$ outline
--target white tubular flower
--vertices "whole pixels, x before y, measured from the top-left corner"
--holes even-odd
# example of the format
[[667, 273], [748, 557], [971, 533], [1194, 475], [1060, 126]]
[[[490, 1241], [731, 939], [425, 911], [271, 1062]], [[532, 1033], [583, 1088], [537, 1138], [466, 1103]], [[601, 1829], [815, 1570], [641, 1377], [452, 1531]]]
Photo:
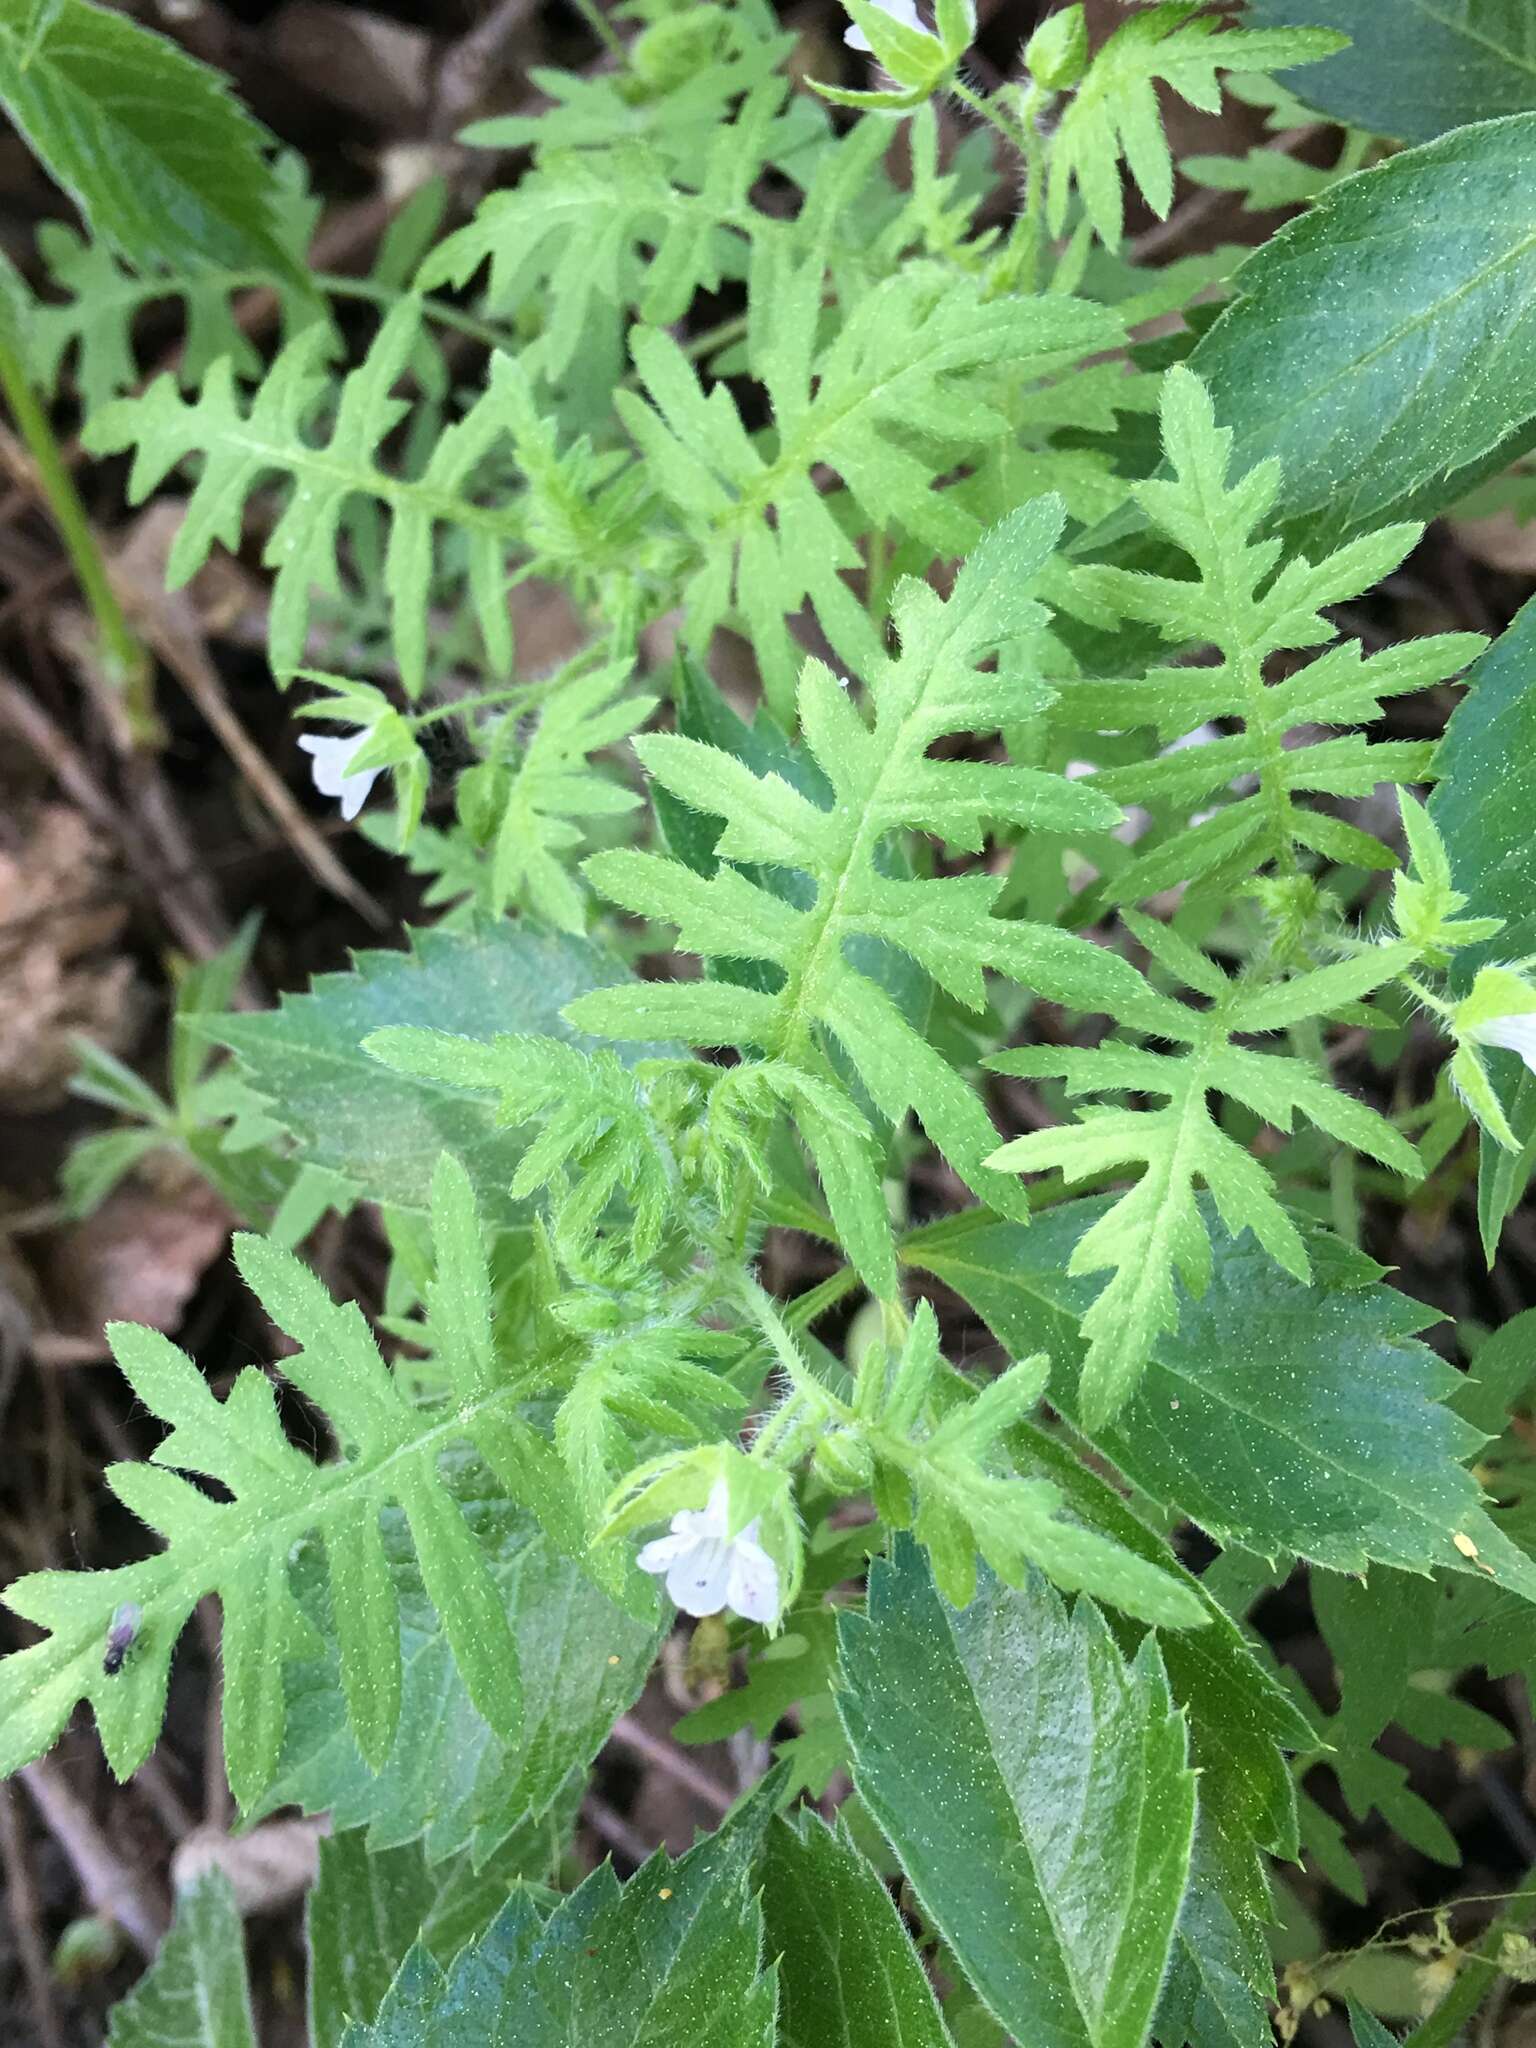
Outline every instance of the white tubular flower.
[[380, 770], [370, 769], [348, 774], [346, 765], [366, 735], [361, 728], [340, 734], [305, 734], [298, 739], [298, 747], [312, 756], [311, 776], [315, 787], [321, 795], [338, 799], [343, 819], [350, 822], [358, 815]]
[[640, 1569], [665, 1578], [667, 1593], [681, 1611], [695, 1617], [711, 1616], [727, 1607], [747, 1620], [770, 1625], [777, 1619], [780, 1604], [778, 1567], [757, 1541], [758, 1524], [755, 1520], [733, 1537], [728, 1536], [728, 1492], [723, 1480], [715, 1484], [704, 1510], [682, 1510], [672, 1517], [670, 1535], [648, 1542], [637, 1554]]
[[[874, 0], [876, 4], [896, 22], [924, 34], [931, 33], [919, 18], [914, 0]], [[846, 46], [862, 53], [871, 53], [871, 46], [863, 30], [856, 25], [851, 25], [845, 32], [844, 41]]]
[[1532, 1072], [1536, 1074], [1536, 1012], [1523, 1012], [1496, 1017], [1478, 1025], [1475, 1034], [1478, 1042], [1515, 1052]]

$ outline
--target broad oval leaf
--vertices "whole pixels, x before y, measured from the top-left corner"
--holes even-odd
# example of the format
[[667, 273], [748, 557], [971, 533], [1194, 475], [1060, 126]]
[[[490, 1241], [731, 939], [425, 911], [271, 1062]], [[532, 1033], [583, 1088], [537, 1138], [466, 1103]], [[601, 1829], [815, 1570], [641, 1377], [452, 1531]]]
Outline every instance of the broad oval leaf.
[[374, 2025], [349, 2027], [342, 2048], [524, 2048], [550, 2048], [557, 2042], [649, 2048], [774, 2048], [775, 1984], [761, 1968], [762, 1913], [749, 1888], [752, 1845], [727, 1826], [673, 1863], [660, 1851], [622, 1887], [606, 1862], [543, 1921], [526, 1893], [517, 1894], [483, 1937], [445, 1973], [422, 1946], [408, 1954]]
[[1439, 781], [1428, 808], [1443, 837], [1455, 887], [1467, 897], [1466, 917], [1497, 916], [1505, 922], [1495, 939], [1457, 953], [1457, 985], [1468, 987], [1476, 966], [1491, 958], [1506, 960], [1536, 952], [1536, 837], [1531, 828], [1531, 763], [1536, 760], [1536, 601], [1528, 603], [1466, 674], [1467, 692], [1453, 713], [1435, 760]]
[[[1362, 1572], [1371, 1560], [1422, 1572], [1436, 1567], [1494, 1577], [1526, 1598], [1536, 1598], [1536, 1566], [1488, 1519], [1476, 1481], [1464, 1467], [1484, 1439], [1444, 1403], [1458, 1376], [1414, 1338], [1432, 1313], [1390, 1287], [1360, 1283], [1359, 1265], [1340, 1272], [1340, 1248], [1315, 1231], [1308, 1239], [1318, 1277], [1309, 1287], [1274, 1266], [1247, 1233], [1233, 1240], [1212, 1220], [1213, 1274], [1199, 1300], [1181, 1291], [1179, 1327], [1159, 1338], [1134, 1398], [1096, 1442], [1137, 1486], [1187, 1515], [1224, 1544], [1236, 1543], [1272, 1559], [1295, 1552], [1336, 1570]], [[1073, 1245], [1105, 1213], [1105, 1199], [1062, 1203], [1024, 1231], [979, 1213], [909, 1241], [908, 1255], [961, 1293], [1016, 1356], [1044, 1348], [1053, 1356], [1052, 1401], [1070, 1416], [1076, 1413], [1075, 1384], [1083, 1349], [1077, 1325], [1094, 1287], [1066, 1273]]]
[[874, 1566], [867, 1615], [849, 1615], [839, 1624], [845, 1689], [838, 1700], [853, 1751], [855, 1783], [896, 1850], [924, 1910], [1004, 2027], [1032, 2048], [1144, 2048], [1186, 1890], [1195, 1817], [1195, 1778], [1187, 1763], [1186, 1732], [1152, 1635], [1127, 1663], [1097, 1608], [1081, 1597], [1072, 1612], [1038, 1574], [1016, 1591], [988, 1577], [970, 1607], [958, 1612], [943, 1601], [915, 1544], [902, 1537], [893, 1563]]
[[265, 152], [271, 138], [233, 99], [223, 78], [162, 36], [87, 0], [63, 0], [30, 33], [26, 0], [0, 0], [0, 99], [18, 129], [99, 235], [135, 265], [250, 266], [302, 283], [303, 274], [281, 238], [282, 190]]
[[1238, 295], [1188, 359], [1210, 388], [1219, 420], [1233, 428], [1236, 469], [1275, 455], [1285, 470], [1276, 518], [1329, 541], [1399, 516], [1426, 515], [1463, 493], [1484, 463], [1497, 467], [1510, 447], [1527, 446], [1536, 409], [1536, 213], [1530, 202], [1529, 167], [1536, 144], [1536, 112], [1459, 129], [1342, 182], [1256, 252], [1237, 274]]
[[420, 1841], [388, 1849], [371, 1848], [361, 1830], [347, 1830], [320, 1841], [318, 1876], [307, 1901], [309, 2048], [338, 2048], [349, 2022], [373, 2020], [407, 1952], [417, 1944], [446, 1966], [466, 1943], [477, 1940], [507, 1903], [508, 1895], [520, 1881], [541, 1881], [548, 1871], [552, 1830], [570, 1824], [563, 1812], [519, 1829], [488, 1864], [478, 1869], [467, 1853], [448, 1863], [432, 1866]]
[[1287, 85], [1303, 100], [1334, 118], [1415, 144], [1470, 123], [1536, 109], [1536, 17], [1526, 0], [1327, 0], [1248, 0], [1248, 18], [1260, 26], [1323, 25], [1345, 33], [1350, 47], [1286, 76]]

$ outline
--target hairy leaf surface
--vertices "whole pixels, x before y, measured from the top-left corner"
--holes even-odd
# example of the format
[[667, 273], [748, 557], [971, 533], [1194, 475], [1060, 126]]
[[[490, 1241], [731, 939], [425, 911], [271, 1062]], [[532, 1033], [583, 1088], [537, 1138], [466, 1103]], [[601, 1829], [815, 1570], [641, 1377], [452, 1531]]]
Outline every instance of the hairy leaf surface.
[[[1487, 1517], [1476, 1482], [1464, 1467], [1483, 1439], [1443, 1402], [1458, 1378], [1413, 1336], [1431, 1317], [1417, 1302], [1328, 1262], [1309, 1287], [1276, 1269], [1247, 1237], [1216, 1233], [1210, 1283], [1198, 1300], [1181, 1294], [1177, 1327], [1157, 1339], [1151, 1363], [1129, 1407], [1097, 1441], [1134, 1482], [1216, 1535], [1272, 1558], [1296, 1553], [1340, 1571], [1362, 1571], [1371, 1559], [1420, 1572], [1436, 1568], [1492, 1576], [1528, 1598], [1536, 1598], [1536, 1568]], [[1073, 1246], [1106, 1212], [1102, 1199], [1062, 1204], [1024, 1231], [978, 1214], [941, 1227], [910, 1245], [910, 1254], [970, 1300], [1005, 1344], [1019, 1353], [1046, 1347], [1058, 1364], [1051, 1391], [1071, 1414], [1081, 1342], [1076, 1327], [1089, 1296], [1068, 1271]], [[1315, 1259], [1331, 1248], [1314, 1236]]]
[[903, 1538], [892, 1563], [873, 1567], [868, 1616], [848, 1615], [840, 1628], [846, 1686], [838, 1701], [853, 1748], [855, 1783], [898, 1852], [924, 1910], [1008, 2031], [1041, 2048], [1142, 2048], [1170, 1952], [1187, 1881], [1195, 1812], [1195, 1779], [1186, 1762], [1186, 1732], [1152, 1635], [1128, 1664], [1092, 1603], [1081, 1597], [1071, 1613], [1041, 1578], [1011, 1590], [989, 1580], [969, 1607], [958, 1613], [943, 1601], [917, 1548]]
[[1462, 128], [1342, 182], [1256, 252], [1238, 275], [1239, 296], [1199, 343], [1189, 360], [1211, 389], [1219, 418], [1235, 431], [1238, 466], [1277, 455], [1286, 477], [1276, 516], [1317, 541], [1335, 540], [1398, 516], [1426, 516], [1463, 493], [1478, 463], [1498, 465], [1530, 436], [1536, 405], [1536, 234], [1526, 196], [1525, 172], [1536, 135], [1536, 112]]

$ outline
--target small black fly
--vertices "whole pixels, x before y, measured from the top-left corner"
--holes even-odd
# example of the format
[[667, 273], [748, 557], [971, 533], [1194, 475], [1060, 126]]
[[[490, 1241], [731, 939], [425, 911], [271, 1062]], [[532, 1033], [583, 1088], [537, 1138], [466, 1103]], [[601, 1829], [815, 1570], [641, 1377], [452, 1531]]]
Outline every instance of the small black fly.
[[142, 1607], [136, 1602], [124, 1602], [115, 1609], [108, 1630], [102, 1668], [105, 1675], [114, 1676], [120, 1672], [138, 1634], [142, 1620]]

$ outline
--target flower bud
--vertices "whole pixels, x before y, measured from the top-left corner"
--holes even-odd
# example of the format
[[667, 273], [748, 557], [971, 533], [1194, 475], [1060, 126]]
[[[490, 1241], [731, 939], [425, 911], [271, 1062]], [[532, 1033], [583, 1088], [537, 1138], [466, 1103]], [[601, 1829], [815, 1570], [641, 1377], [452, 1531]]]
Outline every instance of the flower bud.
[[1066, 90], [1076, 85], [1086, 73], [1089, 56], [1088, 32], [1082, 5], [1073, 4], [1051, 15], [1037, 27], [1025, 47], [1024, 64], [1031, 76], [1040, 84], [1053, 91]]
[[867, 1490], [873, 1474], [873, 1462], [868, 1448], [858, 1435], [848, 1429], [835, 1429], [821, 1439], [814, 1452], [814, 1464], [819, 1475], [831, 1486], [841, 1493], [853, 1493]]

